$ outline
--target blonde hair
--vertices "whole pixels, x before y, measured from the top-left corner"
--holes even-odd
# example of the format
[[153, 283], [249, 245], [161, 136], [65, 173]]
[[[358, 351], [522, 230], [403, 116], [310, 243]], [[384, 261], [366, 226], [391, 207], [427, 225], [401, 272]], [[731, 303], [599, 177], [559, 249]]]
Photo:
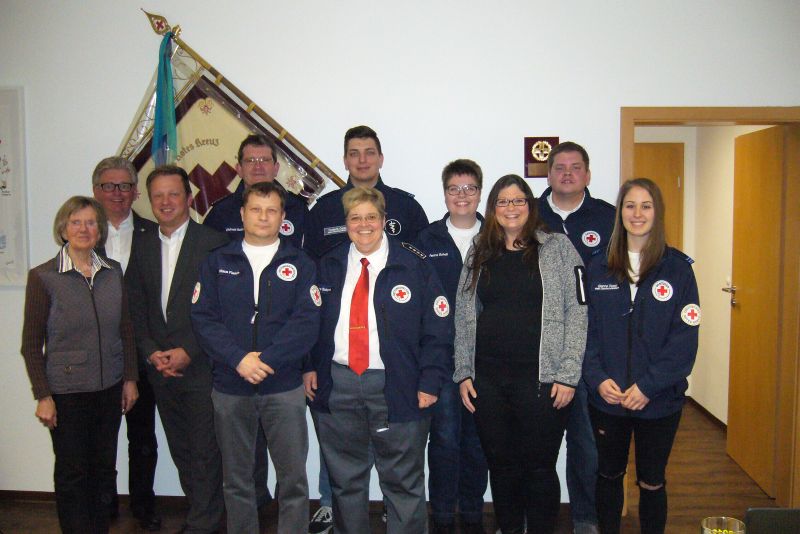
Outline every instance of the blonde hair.
[[342, 198], [342, 203], [345, 217], [347, 217], [352, 209], [357, 205], [366, 202], [371, 203], [377, 210], [380, 216], [384, 218], [386, 213], [385, 206], [385, 200], [383, 194], [376, 189], [358, 186], [353, 188], [345, 193]]

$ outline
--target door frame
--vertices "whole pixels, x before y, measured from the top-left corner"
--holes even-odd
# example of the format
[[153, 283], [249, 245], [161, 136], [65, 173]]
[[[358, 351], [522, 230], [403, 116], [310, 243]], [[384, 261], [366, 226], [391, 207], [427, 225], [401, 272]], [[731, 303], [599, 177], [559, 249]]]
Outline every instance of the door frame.
[[[787, 236], [800, 235], [800, 222], [798, 202], [790, 202], [784, 214], [782, 255], [784, 300], [781, 315], [781, 336], [779, 340], [777, 414], [775, 466], [790, 466], [788, 470], [776, 470], [776, 503], [782, 506], [800, 507], [800, 393], [797, 388], [800, 384], [800, 290], [797, 283], [800, 276], [800, 256], [797, 245]], [[743, 125], [779, 125], [800, 124], [800, 106], [789, 107], [620, 107], [620, 184], [633, 176], [635, 126], [720, 126]], [[800, 199], [800, 163], [787, 158], [787, 181], [785, 198]], [[800, 140], [793, 138], [788, 141], [796, 148], [800, 146]]]

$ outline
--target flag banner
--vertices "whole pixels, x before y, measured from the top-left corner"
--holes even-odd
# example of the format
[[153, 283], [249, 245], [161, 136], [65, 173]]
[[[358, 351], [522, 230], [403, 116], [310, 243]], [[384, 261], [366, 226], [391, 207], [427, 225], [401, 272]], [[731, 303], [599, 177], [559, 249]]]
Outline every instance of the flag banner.
[[[194, 53], [183, 48], [180, 40], [175, 38], [172, 59], [172, 72], [177, 140], [173, 162], [188, 172], [192, 186], [192, 218], [201, 223], [213, 203], [234, 191], [241, 181], [236, 172], [237, 154], [241, 141], [250, 134], [263, 134], [273, 139], [279, 148], [277, 156], [280, 167], [277, 179], [286, 189], [302, 196], [311, 202], [325, 186], [326, 176], [319, 171], [323, 168], [333, 181], [341, 180], [333, 173], [305, 149], [305, 157], [285, 130], [277, 131], [266, 113], [255, 113], [257, 106]], [[153, 218], [143, 182], [156, 165], [152, 156], [152, 142], [156, 116], [157, 84], [154, 77], [138, 113], [120, 149], [120, 155], [132, 161], [139, 174], [141, 196], [134, 204], [134, 209], [142, 216]]]

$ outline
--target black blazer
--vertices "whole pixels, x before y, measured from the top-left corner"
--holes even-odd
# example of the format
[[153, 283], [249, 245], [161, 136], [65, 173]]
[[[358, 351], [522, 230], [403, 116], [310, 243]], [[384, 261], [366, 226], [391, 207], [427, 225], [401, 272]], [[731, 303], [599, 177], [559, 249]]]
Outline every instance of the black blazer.
[[[228, 242], [228, 236], [190, 220], [182, 244], [170, 287], [165, 320], [161, 308], [161, 243], [157, 226], [154, 231], [136, 232], [141, 235], [136, 246], [132, 246], [131, 256], [125, 278], [128, 291], [130, 312], [133, 323], [139, 357], [146, 361], [150, 354], [156, 351], [182, 347], [193, 360], [183, 372], [185, 380], [199, 379], [208, 380], [210, 376], [210, 365], [207, 355], [202, 351], [193, 334], [190, 314], [192, 295], [198, 280], [199, 267], [210, 251]], [[158, 373], [150, 373], [151, 380], [167, 380]]]

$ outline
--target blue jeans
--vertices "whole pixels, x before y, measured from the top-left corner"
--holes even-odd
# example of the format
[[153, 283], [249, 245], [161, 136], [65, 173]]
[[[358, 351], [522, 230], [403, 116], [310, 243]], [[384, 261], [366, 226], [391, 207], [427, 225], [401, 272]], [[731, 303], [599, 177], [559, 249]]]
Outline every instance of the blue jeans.
[[461, 402], [458, 385], [448, 379], [443, 386], [437, 403], [433, 406], [428, 453], [429, 479], [428, 485], [433, 521], [438, 524], [453, 524], [455, 520], [456, 503], [463, 522], [478, 523], [482, 522], [483, 496], [487, 488], [488, 476], [488, 468], [480, 443], [472, 414], [468, 412]]
[[571, 517], [574, 524], [582, 523], [596, 525], [597, 519], [595, 500], [595, 487], [598, 469], [598, 457], [588, 412], [588, 393], [586, 383], [581, 379], [576, 390], [566, 428], [567, 458], [566, 477], [569, 496]]

